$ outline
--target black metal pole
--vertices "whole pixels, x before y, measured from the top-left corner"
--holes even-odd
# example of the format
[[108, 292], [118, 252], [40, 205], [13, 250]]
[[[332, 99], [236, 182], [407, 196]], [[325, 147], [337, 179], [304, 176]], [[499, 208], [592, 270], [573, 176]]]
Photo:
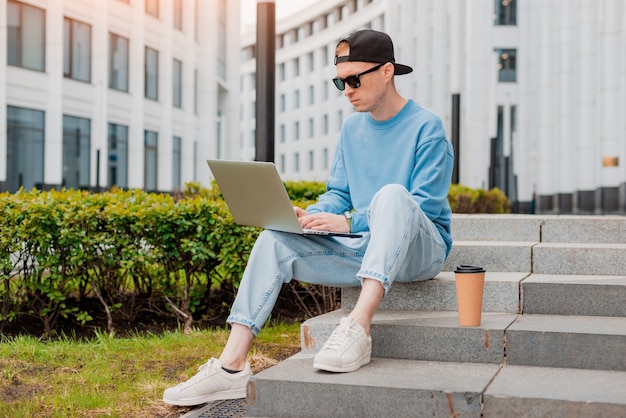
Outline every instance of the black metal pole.
[[460, 94], [452, 94], [452, 127], [451, 136], [454, 155], [454, 163], [452, 181], [453, 184], [459, 184], [460, 171], [460, 163], [459, 159], [460, 151]]
[[263, 161], [274, 162], [275, 107], [275, 0], [257, 0], [256, 59], [256, 116], [255, 161]]

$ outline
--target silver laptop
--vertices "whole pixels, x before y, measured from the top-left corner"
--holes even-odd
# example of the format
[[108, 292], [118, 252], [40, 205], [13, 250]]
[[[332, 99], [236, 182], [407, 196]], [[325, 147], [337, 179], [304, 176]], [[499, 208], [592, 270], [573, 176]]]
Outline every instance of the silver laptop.
[[285, 187], [274, 164], [267, 162], [251, 162], [216, 160], [207, 160], [208, 164], [234, 219], [237, 224], [305, 235], [318, 235], [352, 237], [362, 237], [360, 234], [304, 229], [300, 225]]

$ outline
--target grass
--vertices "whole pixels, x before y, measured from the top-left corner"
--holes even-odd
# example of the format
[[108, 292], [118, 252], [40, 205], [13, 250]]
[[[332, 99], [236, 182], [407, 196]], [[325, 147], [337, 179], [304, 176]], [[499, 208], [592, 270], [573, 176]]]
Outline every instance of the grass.
[[[190, 409], [165, 405], [161, 400], [163, 390], [189, 378], [210, 357], [219, 355], [228, 335], [226, 330], [198, 330], [188, 335], [178, 332], [169, 332], [158, 335], [140, 335], [130, 338], [114, 338], [98, 333], [87, 342], [65, 337], [52, 342], [28, 336], [0, 337], [0, 417], [151, 417], [178, 417]], [[299, 350], [299, 324], [287, 325], [268, 325], [255, 341], [250, 357], [253, 372], [257, 372], [274, 364]]]

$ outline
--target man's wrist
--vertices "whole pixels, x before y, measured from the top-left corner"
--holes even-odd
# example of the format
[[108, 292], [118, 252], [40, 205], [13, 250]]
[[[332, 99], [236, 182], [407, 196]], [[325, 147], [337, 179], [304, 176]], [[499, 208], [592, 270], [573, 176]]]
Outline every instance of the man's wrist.
[[345, 217], [348, 224], [349, 232], [352, 232], [352, 216], [351, 212], [347, 211], [344, 212], [344, 217]]

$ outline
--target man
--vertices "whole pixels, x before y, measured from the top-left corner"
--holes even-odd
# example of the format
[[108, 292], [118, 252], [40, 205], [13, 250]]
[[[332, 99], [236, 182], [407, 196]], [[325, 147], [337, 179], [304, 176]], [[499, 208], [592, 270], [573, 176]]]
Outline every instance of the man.
[[353, 310], [340, 323], [313, 361], [313, 368], [334, 372], [351, 372], [370, 362], [371, 352], [370, 325], [378, 306], [394, 281], [406, 282], [430, 279], [440, 271], [451, 247], [450, 222], [451, 213], [447, 198], [453, 167], [453, 153], [439, 118], [413, 101], [403, 98], [396, 89], [393, 76], [410, 73], [413, 68], [395, 62], [393, 43], [387, 34], [371, 30], [360, 30], [342, 39], [336, 47], [335, 62], [338, 76], [332, 80], [357, 110], [344, 123], [327, 186], [327, 192], [305, 210], [294, 207], [303, 228], [363, 233], [361, 238], [304, 236], [266, 230], [261, 233], [252, 251], [228, 320], [232, 327], [230, 336], [219, 359], [211, 359], [189, 380], [165, 391], [163, 398], [165, 402], [177, 405], [194, 405], [216, 400], [245, 397], [246, 385], [251, 373], [246, 358], [253, 341], [270, 314], [283, 284], [294, 278], [310, 283], [344, 287], [361, 285], [361, 292]]

